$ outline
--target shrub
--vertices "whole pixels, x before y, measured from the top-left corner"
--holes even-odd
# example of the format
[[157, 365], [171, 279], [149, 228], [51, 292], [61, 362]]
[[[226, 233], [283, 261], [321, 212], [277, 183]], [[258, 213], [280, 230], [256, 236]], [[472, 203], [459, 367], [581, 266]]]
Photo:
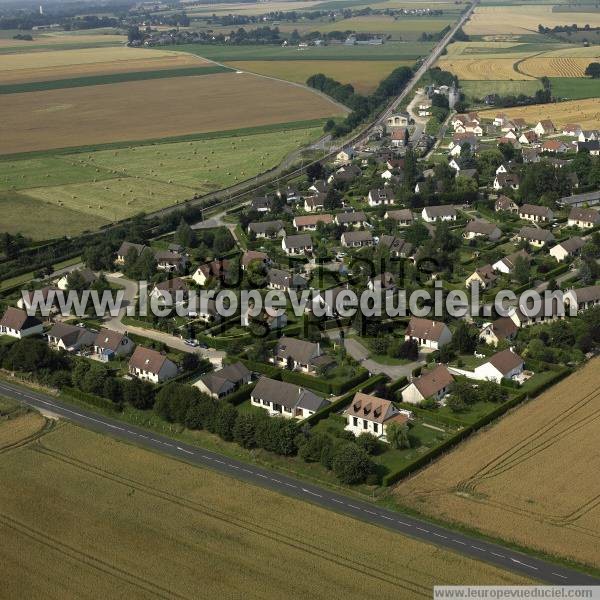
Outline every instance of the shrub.
[[335, 474], [342, 483], [351, 484], [363, 483], [374, 470], [374, 466], [366, 452], [355, 444], [351, 443], [346, 443], [337, 448], [332, 463], [332, 468]]

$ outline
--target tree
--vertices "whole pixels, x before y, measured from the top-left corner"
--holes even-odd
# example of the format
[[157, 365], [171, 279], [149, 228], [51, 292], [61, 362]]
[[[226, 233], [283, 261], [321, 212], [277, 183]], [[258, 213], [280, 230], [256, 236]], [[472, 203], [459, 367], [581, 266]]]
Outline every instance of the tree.
[[598, 62], [591, 62], [587, 67], [584, 73], [586, 76], [590, 76], [594, 79], [596, 79], [600, 78], [600, 63]]
[[380, 448], [379, 440], [369, 432], [362, 432], [356, 439], [356, 444], [361, 448], [369, 455], [373, 455], [377, 453]]
[[257, 425], [258, 421], [270, 418], [266, 415], [251, 413], [245, 413], [238, 411], [235, 424], [233, 430], [233, 440], [244, 448], [248, 449], [256, 447], [256, 435]]
[[513, 274], [514, 278], [518, 283], [522, 285], [526, 284], [529, 280], [530, 274], [530, 266], [528, 261], [524, 256], [519, 255], [515, 260], [514, 265], [514, 270]]
[[464, 320], [460, 320], [455, 331], [452, 342], [456, 350], [459, 354], [470, 354], [475, 350], [477, 343], [477, 336], [478, 334], [476, 328], [471, 325]]
[[315, 433], [311, 433], [306, 441], [299, 449], [299, 456], [306, 462], [320, 462], [323, 452], [326, 447], [332, 446], [332, 440], [330, 436], [324, 433], [317, 432]]
[[181, 219], [178, 227], [175, 233], [174, 238], [175, 243], [179, 244], [185, 248], [194, 247], [196, 244], [196, 239], [194, 231], [191, 227], [185, 220]]
[[233, 432], [237, 417], [238, 410], [231, 404], [227, 402], [220, 402], [218, 405], [215, 417], [215, 431], [223, 440], [228, 441], [233, 440]]
[[386, 426], [386, 436], [389, 443], [396, 449], [403, 449], [410, 448], [410, 441], [408, 435], [408, 426], [395, 422], [393, 422]]
[[368, 475], [374, 471], [374, 466], [372, 462], [365, 451], [353, 443], [349, 442], [343, 444], [338, 447], [333, 458], [332, 465], [332, 470], [341, 482], [347, 484], [355, 484], [364, 482]]
[[508, 394], [505, 388], [493, 381], [487, 380], [479, 382], [478, 389], [478, 395], [480, 400], [486, 402], [501, 403], [507, 398]]

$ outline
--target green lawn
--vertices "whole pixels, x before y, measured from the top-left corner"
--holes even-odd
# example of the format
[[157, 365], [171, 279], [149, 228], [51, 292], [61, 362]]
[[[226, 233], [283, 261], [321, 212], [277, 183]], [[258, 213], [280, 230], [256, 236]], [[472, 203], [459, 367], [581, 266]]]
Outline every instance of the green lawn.
[[507, 95], [520, 95], [518, 94], [532, 95], [539, 89], [541, 89], [541, 83], [537, 80], [511, 81], [507, 80], [499, 81], [473, 81], [461, 80], [460, 84], [462, 90], [469, 99], [481, 99], [486, 95], [495, 93], [502, 96]]
[[573, 100], [600, 97], [600, 81], [588, 78], [550, 78], [552, 94], [558, 98], [564, 98]]

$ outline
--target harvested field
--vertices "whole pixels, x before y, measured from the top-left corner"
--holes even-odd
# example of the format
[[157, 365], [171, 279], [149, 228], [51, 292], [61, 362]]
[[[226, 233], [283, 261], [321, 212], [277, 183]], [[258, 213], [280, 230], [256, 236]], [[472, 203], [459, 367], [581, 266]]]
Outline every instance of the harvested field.
[[600, 535], [600, 457], [597, 451], [597, 431], [600, 418], [599, 358], [595, 358], [583, 368], [526, 405], [512, 412], [488, 430], [482, 430], [432, 465], [394, 489], [398, 501], [419, 511], [450, 522], [459, 523], [497, 537], [551, 554], [599, 567], [598, 539]]
[[515, 58], [495, 58], [497, 59], [485, 58], [483, 56], [475, 59], [443, 59], [436, 64], [442, 69], [450, 71], [462, 80], [529, 80], [534, 79], [533, 77], [516, 71], [514, 67]]
[[311, 75], [322, 73], [343, 83], [351, 83], [358, 92], [365, 93], [372, 92], [382, 80], [396, 68], [402, 66], [412, 66], [413, 61], [353, 61], [335, 60], [329, 61], [323, 60], [307, 61], [242, 61], [225, 64], [238, 69], [262, 74], [304, 84]]
[[[590, 99], [576, 100], [551, 104], [535, 105], [524, 107], [516, 107], [502, 110], [511, 117], [521, 117], [525, 119], [527, 123], [534, 125], [541, 119], [550, 119], [554, 121], [555, 125], [561, 126], [570, 123], [578, 123], [584, 128], [597, 128], [600, 121], [600, 98], [588, 98]], [[489, 119], [493, 119], [498, 110], [494, 109], [492, 110], [480, 111], [480, 116]]]
[[282, 82], [247, 74], [224, 73], [218, 74], [142, 81], [25, 93], [0, 96], [0, 112], [8, 120], [0, 125], [0, 154], [5, 154], [131, 140], [140, 140], [238, 128], [327, 117], [341, 114], [346, 111], [322, 95]]
[[[570, 77], [575, 78], [584, 76], [586, 68], [593, 60], [589, 58], [563, 57], [554, 57], [550, 58], [542, 56], [543, 57], [532, 57], [520, 63], [519, 68], [522, 72], [535, 77], [540, 77], [544, 76], [551, 77]], [[600, 89], [598, 93], [600, 96]]]
[[[6, 597], [80, 599], [104, 597], [138, 599], [151, 597], [227, 599], [333, 598], [343, 590], [344, 598], [411, 599], [430, 598], [433, 583], [529, 584], [524, 578], [317, 507], [163, 457], [68, 424], [63, 424], [34, 444], [0, 456], [3, 484], [0, 488], [0, 528], [3, 542], [0, 548]], [[381, 561], [381, 547], [386, 549], [386, 561]], [[279, 570], [275, 565], [294, 565]]]
[[0, 48], [13, 48], [34, 49], [39, 46], [46, 46], [70, 44], [79, 45], [87, 43], [93, 44], [96, 43], [111, 43], [115, 45], [121, 44], [126, 41], [125, 35], [111, 34], [66, 34], [62, 35], [52, 34], [33, 35], [34, 41], [0, 38]]
[[44, 428], [46, 421], [38, 412], [28, 412], [23, 414], [19, 414], [13, 418], [0, 420], [0, 455], [1, 455], [17, 445], [21, 444], [35, 436]]

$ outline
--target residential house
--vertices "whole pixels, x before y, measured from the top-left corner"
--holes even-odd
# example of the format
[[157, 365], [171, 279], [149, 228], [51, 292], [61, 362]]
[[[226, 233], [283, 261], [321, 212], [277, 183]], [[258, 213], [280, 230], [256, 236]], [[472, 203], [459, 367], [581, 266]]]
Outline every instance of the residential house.
[[0, 320], [0, 335], [4, 335], [20, 339], [33, 335], [41, 335], [43, 332], [42, 322], [34, 316], [29, 316], [25, 310], [21, 310], [13, 307], [8, 307]]
[[551, 134], [555, 133], [556, 129], [552, 121], [550, 120], [541, 120], [536, 125], [533, 130], [538, 136], [542, 136]]
[[577, 256], [585, 245], [585, 241], [580, 237], [575, 236], [561, 242], [550, 249], [549, 254], [555, 258], [559, 263], [569, 258]]
[[493, 121], [493, 125], [497, 127], [502, 127], [509, 121], [509, 117], [504, 113], [498, 113], [495, 117]]
[[568, 151], [569, 147], [566, 143], [559, 140], [552, 139], [550, 140], [546, 140], [542, 143], [541, 148], [541, 152], [548, 152], [563, 153]]
[[407, 129], [403, 128], [394, 129], [391, 134], [391, 143], [392, 147], [398, 148], [404, 146], [405, 142], [407, 138]]
[[348, 164], [354, 157], [354, 153], [353, 149], [349, 149], [345, 150], [338, 152], [334, 160], [335, 164], [342, 165]]
[[534, 227], [523, 227], [516, 235], [516, 240], [521, 241], [525, 241], [535, 247], [542, 247], [555, 239], [551, 231]]
[[126, 356], [132, 353], [135, 346], [133, 341], [125, 334], [116, 331], [103, 328], [97, 334], [93, 343], [93, 347], [94, 353], [101, 358], [101, 360], [107, 361], [114, 357]]
[[411, 417], [410, 411], [401, 411], [397, 409], [391, 401], [379, 398], [375, 396], [366, 394], [361, 392], [357, 392], [354, 397], [350, 405], [345, 409], [343, 414], [346, 420], [345, 430], [352, 432], [357, 437], [363, 433], [368, 433], [387, 442], [386, 435], [388, 426], [392, 423], [397, 423], [400, 425], [406, 425]]
[[521, 250], [505, 257], [501, 259], [492, 265], [493, 269], [500, 272], [504, 274], [511, 274], [514, 270], [515, 264], [518, 257], [522, 257], [529, 262], [531, 261], [531, 257], [525, 250]]
[[562, 130], [563, 135], [566, 135], [574, 137], [578, 137], [582, 131], [581, 125], [577, 124], [565, 124], [567, 125], [563, 126], [563, 132]]
[[519, 217], [522, 219], [534, 222], [550, 222], [554, 217], [553, 211], [549, 208], [544, 206], [528, 204], [523, 204], [519, 210]]
[[600, 155], [600, 141], [596, 140], [589, 141], [583, 142], [577, 141], [575, 144], [577, 152], [585, 151], [586, 152], [593, 156], [597, 156]]
[[225, 259], [215, 260], [198, 266], [192, 275], [192, 279], [198, 286], [205, 286], [208, 281], [212, 278], [219, 280], [222, 280], [227, 274], [231, 264], [229, 260]]
[[541, 151], [539, 147], [523, 147], [522, 150], [522, 155], [523, 163], [526, 164], [538, 163], [541, 159], [540, 154]]
[[430, 223], [438, 221], [452, 221], [456, 220], [457, 216], [456, 210], [452, 206], [446, 205], [440, 206], [428, 206], [423, 208], [421, 213], [423, 220]]
[[493, 266], [488, 264], [482, 267], [477, 268], [466, 280], [465, 284], [468, 289], [473, 283], [477, 283], [481, 289], [487, 289], [493, 286], [498, 277], [494, 271]]
[[493, 184], [493, 189], [498, 190], [509, 188], [515, 190], [519, 188], [520, 182], [520, 178], [518, 174], [514, 173], [498, 173], [495, 178]]
[[[338, 315], [337, 305], [339, 295], [348, 290], [348, 284], [344, 286], [339, 286], [321, 291], [313, 296], [311, 305], [306, 307], [305, 312], [313, 312], [319, 315], [336, 316]], [[340, 306], [343, 306], [344, 295], [340, 301]]]
[[308, 191], [312, 192], [319, 195], [325, 195], [328, 190], [328, 185], [326, 181], [319, 179], [314, 181], [308, 189]]
[[523, 145], [527, 145], [532, 144], [537, 141], [537, 135], [535, 131], [531, 130], [530, 131], [526, 131], [520, 134], [518, 138], [519, 143]]
[[563, 197], [559, 199], [558, 203], [563, 206], [570, 207], [580, 207], [596, 205], [600, 203], [600, 190], [594, 190], [596, 191], [587, 192]]
[[400, 257], [405, 258], [411, 256], [413, 249], [413, 245], [402, 238], [394, 235], [384, 234], [380, 236], [379, 244], [380, 246], [389, 248], [390, 256], [395, 257]]
[[141, 346], [137, 346], [129, 361], [129, 374], [139, 379], [157, 384], [177, 376], [178, 371], [177, 365], [174, 363], [164, 354], [155, 350]]
[[69, 273], [65, 273], [62, 277], [60, 277], [56, 283], [57, 288], [64, 291], [68, 290], [69, 286], [68, 285], [69, 275], [77, 273], [78, 275], [84, 283], [86, 287], [88, 287], [97, 280], [96, 276], [90, 269], [86, 268], [80, 268], [82, 269], [77, 269]]
[[124, 265], [127, 257], [132, 249], [134, 249], [138, 257], [146, 247], [144, 244], [140, 244], [132, 243], [124, 241], [118, 250], [116, 255], [115, 264], [120, 265]]
[[205, 323], [212, 323], [220, 320], [221, 316], [217, 310], [215, 299], [202, 297], [196, 308], [196, 313], [194, 314], [190, 313], [190, 316], [194, 316]]
[[482, 220], [476, 219], [469, 222], [465, 228], [463, 235], [464, 239], [474, 239], [478, 237], [484, 237], [491, 241], [495, 241], [499, 239], [502, 233], [496, 224]]
[[409, 209], [400, 209], [398, 210], [385, 211], [384, 219], [390, 219], [396, 222], [397, 225], [402, 226], [408, 226], [412, 225], [414, 221], [414, 217], [412, 211]]
[[391, 205], [395, 204], [395, 200], [391, 191], [383, 188], [379, 188], [370, 190], [368, 194], [368, 202], [369, 206], [373, 207], [385, 205]]
[[48, 344], [52, 347], [69, 352], [76, 352], [84, 348], [93, 346], [97, 334], [83, 327], [76, 326], [66, 323], [60, 322], [53, 325], [47, 334]]
[[347, 231], [341, 234], [341, 242], [342, 246], [347, 247], [352, 247], [373, 246], [373, 237], [370, 231]]
[[584, 208], [572, 207], [568, 216], [568, 226], [578, 227], [585, 229], [592, 228], [600, 224], [600, 214], [597, 210], [589, 208]]
[[545, 306], [546, 302], [542, 301], [538, 306], [524, 305], [509, 308], [508, 316], [515, 324], [519, 328], [530, 326], [536, 324], [540, 324], [552, 322], [564, 316], [564, 305], [559, 306], [554, 300], [549, 306]]
[[279, 416], [287, 418], [295, 418], [301, 420], [311, 416], [331, 403], [305, 388], [293, 384], [272, 379], [262, 376], [252, 391], [250, 397], [251, 405], [265, 409], [270, 416]]
[[17, 304], [17, 308], [30, 311], [36, 303], [37, 307], [37, 310], [44, 312], [43, 309], [47, 306], [49, 312], [53, 312], [56, 310], [59, 295], [64, 295], [62, 291], [50, 286], [47, 286], [37, 290], [25, 291], [21, 291], [21, 298], [18, 299]]
[[450, 391], [454, 378], [446, 366], [441, 364], [430, 371], [424, 373], [418, 377], [414, 378], [410, 384], [402, 391], [402, 402], [412, 404], [419, 404], [427, 399], [432, 399], [439, 403]]
[[480, 331], [479, 336], [480, 340], [489, 345], [497, 346], [502, 341], [510, 341], [514, 339], [519, 329], [510, 317], [501, 317], [490, 323], [485, 323]]
[[501, 195], [496, 199], [494, 207], [496, 212], [506, 211], [513, 213], [518, 213], [519, 209], [518, 205], [510, 198], [504, 195]]
[[285, 328], [288, 322], [287, 315], [283, 310], [270, 307], [264, 307], [258, 315], [254, 314], [253, 306], [249, 306], [247, 310], [241, 314], [241, 324], [245, 327], [249, 327], [254, 324], [262, 327], [268, 331], [274, 331]]
[[278, 366], [308, 373], [315, 373], [319, 360], [315, 365], [315, 360], [322, 356], [322, 354], [319, 343], [315, 343], [295, 338], [287, 337], [281, 337], [278, 341], [273, 354], [270, 360]]
[[285, 270], [274, 268], [270, 268], [267, 273], [267, 287], [270, 289], [275, 289], [288, 292], [292, 290], [296, 291], [306, 288], [308, 284], [307, 280], [299, 274], [295, 274]]
[[265, 213], [271, 211], [272, 202], [272, 198], [265, 196], [259, 197], [254, 198], [251, 202], [251, 210], [261, 213]]
[[204, 374], [193, 384], [196, 387], [203, 393], [217, 399], [222, 398], [233, 392], [239, 388], [250, 383], [252, 374], [244, 364], [239, 362], [224, 366], [222, 369]]
[[572, 307], [576, 308], [575, 314], [580, 311], [589, 309], [600, 304], [600, 286], [596, 285], [575, 289], [570, 289], [565, 292], [563, 298], [568, 314], [574, 314], [571, 312]]
[[247, 229], [249, 234], [254, 234], [257, 239], [261, 238], [270, 239], [285, 236], [285, 230], [283, 221], [279, 220], [273, 220], [275, 221], [253, 222], [249, 223]]
[[259, 262], [266, 266], [271, 262], [267, 254], [263, 252], [252, 250], [248, 250], [243, 253], [241, 260], [241, 266], [243, 270], [246, 270], [251, 263], [255, 262]]
[[311, 240], [310, 234], [298, 234], [284, 237], [282, 240], [282, 248], [287, 255], [302, 255], [308, 253], [312, 253], [313, 249], [312, 238]]
[[304, 202], [304, 208], [305, 212], [317, 212], [323, 210], [326, 197], [326, 193], [317, 193], [310, 196], [305, 197]]
[[168, 272], [183, 272], [189, 262], [186, 256], [178, 253], [167, 250], [157, 250], [154, 255], [157, 265], [157, 270]]
[[581, 142], [592, 141], [596, 141], [600, 140], [600, 130], [582, 130], [578, 136], [578, 141]]
[[[461, 167], [460, 165], [454, 157], [448, 164], [450, 168], [454, 169], [456, 171], [456, 175], [461, 172]], [[419, 191], [418, 189], [417, 192]]]
[[493, 381], [499, 384], [505, 379], [510, 380], [515, 378], [522, 374], [524, 369], [524, 362], [522, 358], [511, 349], [506, 349], [495, 354], [482, 364], [478, 366], [472, 371], [450, 367], [451, 372], [458, 375], [463, 375], [471, 379], [482, 381]]
[[405, 341], [412, 340], [416, 340], [420, 347], [437, 350], [447, 344], [452, 340], [452, 334], [446, 324], [428, 319], [416, 317], [412, 316], [405, 331]]
[[174, 304], [176, 302], [182, 302], [187, 298], [189, 291], [188, 283], [179, 277], [178, 277], [157, 283], [151, 291], [150, 296], [162, 301]]
[[363, 211], [355, 211], [353, 212], [345, 212], [336, 214], [334, 218], [335, 224], [346, 227], [363, 227], [368, 225], [368, 219]]
[[377, 291], [381, 290], [386, 291], [394, 290], [396, 286], [395, 285], [395, 277], [392, 273], [388, 272], [384, 272], [374, 277], [369, 279], [367, 286], [369, 290], [373, 291]]
[[352, 182], [363, 174], [359, 166], [355, 165], [345, 165], [338, 169], [328, 177], [327, 182], [329, 185], [333, 184], [338, 185]]
[[333, 216], [330, 214], [322, 214], [318, 215], [314, 215], [296, 216], [293, 220], [293, 224], [297, 232], [298, 231], [316, 231], [318, 223], [322, 223], [326, 225], [333, 223]]

